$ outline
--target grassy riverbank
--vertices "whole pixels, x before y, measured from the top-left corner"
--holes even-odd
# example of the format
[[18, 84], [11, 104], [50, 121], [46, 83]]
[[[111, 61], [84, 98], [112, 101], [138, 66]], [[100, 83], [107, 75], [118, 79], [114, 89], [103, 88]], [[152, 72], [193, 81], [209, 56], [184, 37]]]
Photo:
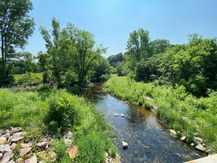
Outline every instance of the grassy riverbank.
[[[42, 139], [43, 135], [49, 135], [59, 137], [55, 142], [54, 146], [58, 157], [56, 162], [103, 162], [106, 158], [105, 151], [114, 156], [116, 151], [116, 149], [112, 142], [113, 135], [110, 130], [110, 127], [92, 104], [83, 98], [68, 93], [64, 90], [56, 90], [58, 89], [33, 92], [27, 92], [23, 91], [17, 92], [7, 89], [0, 89], [0, 128], [9, 128], [12, 126], [20, 126], [31, 135], [31, 140], [36, 141]], [[73, 144], [77, 145], [79, 149], [79, 154], [74, 160], [70, 160], [65, 153], [66, 147], [63, 142], [62, 138], [64, 130], [70, 130], [73, 134]]]
[[202, 137], [207, 149], [212, 148], [216, 153], [217, 149], [217, 93], [213, 92], [209, 94], [209, 97], [205, 98], [200, 98], [198, 99], [193, 96], [185, 91], [184, 87], [178, 87], [174, 88], [167, 86], [159, 86], [153, 83], [142, 83], [136, 82], [126, 77], [120, 77], [113, 75], [104, 85], [108, 91], [115, 94], [117, 97], [135, 104], [142, 105], [148, 109], [155, 109], [158, 117], [160, 118], [161, 122], [167, 125], [168, 127], [180, 132], [180, 136], [185, 136], [188, 138], [186, 140], [188, 143], [195, 142], [194, 137], [195, 133], [201, 137]]

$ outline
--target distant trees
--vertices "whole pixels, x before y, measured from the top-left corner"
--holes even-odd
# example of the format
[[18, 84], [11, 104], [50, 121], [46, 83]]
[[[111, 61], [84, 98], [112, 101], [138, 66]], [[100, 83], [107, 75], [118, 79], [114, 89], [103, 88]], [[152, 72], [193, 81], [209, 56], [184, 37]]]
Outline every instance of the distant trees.
[[33, 8], [30, 0], [16, 1], [18, 0], [1, 0], [0, 3], [0, 28], [1, 46], [0, 44], [1, 50], [1, 57], [2, 63], [1, 78], [5, 81], [6, 81], [8, 76], [7, 65], [7, 61], [14, 57], [15, 48], [19, 47], [23, 47], [27, 42], [28, 37], [33, 33], [34, 27], [34, 22], [32, 18], [28, 15], [28, 12]]
[[[43, 37], [46, 43], [47, 51], [46, 53], [39, 53], [38, 58], [39, 58], [39, 62], [42, 67], [44, 71], [44, 82], [52, 81], [59, 85], [64, 83], [68, 85], [73, 84], [77, 84], [80, 88], [84, 88], [94, 75], [96, 73], [96, 69], [100, 69], [101, 62], [103, 63], [105, 59], [101, 57], [101, 54], [105, 52], [106, 49], [100, 46], [98, 47], [95, 46], [95, 42], [92, 34], [87, 31], [78, 29], [72, 24], [68, 23], [67, 27], [61, 30], [59, 26], [59, 22], [54, 19], [52, 21], [53, 30], [52, 31], [52, 37], [47, 30], [42, 27], [40, 29]], [[102, 69], [107, 68], [101, 66]], [[97, 76], [99, 77], [100, 72]]]
[[148, 31], [143, 29], [139, 29], [130, 33], [128, 42], [127, 43], [127, 51], [123, 58], [123, 61], [119, 62], [116, 67], [116, 72], [120, 75], [127, 75], [136, 80], [137, 81], [145, 81], [143, 82], [155, 81], [160, 84], [170, 84], [174, 86], [178, 84], [184, 86], [187, 91], [197, 96], [205, 95], [208, 89], [217, 89], [217, 39], [204, 39], [197, 34], [189, 35], [189, 43], [185, 45], [171, 45], [168, 40], [162, 39], [150, 40]]
[[108, 61], [111, 66], [116, 67], [118, 63], [123, 61], [124, 57], [122, 53], [121, 52], [115, 55], [112, 55], [107, 58]]

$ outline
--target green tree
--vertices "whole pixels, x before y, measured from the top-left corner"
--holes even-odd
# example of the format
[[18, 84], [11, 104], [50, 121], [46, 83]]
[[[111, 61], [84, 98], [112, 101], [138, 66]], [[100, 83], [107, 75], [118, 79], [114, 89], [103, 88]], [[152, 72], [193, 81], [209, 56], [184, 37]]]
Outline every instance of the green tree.
[[101, 46], [97, 47], [95, 47], [95, 42], [92, 34], [87, 31], [78, 29], [76, 27], [69, 23], [67, 26], [66, 30], [68, 37], [69, 42], [70, 40], [70, 46], [71, 50], [69, 51], [71, 57], [70, 64], [73, 66], [75, 74], [78, 76], [78, 84], [80, 88], [84, 88], [89, 80], [94, 73], [94, 69], [96, 62], [100, 57], [100, 55], [106, 51], [106, 49]]
[[20, 47], [24, 47], [24, 46], [27, 42], [28, 37], [33, 33], [34, 29], [34, 22], [32, 18], [28, 15], [28, 12], [33, 8], [30, 0], [24, 0], [20, 1], [14, 0], [1, 0], [0, 3], [0, 29], [1, 45], [2, 72], [2, 76], [3, 80], [6, 80], [8, 76], [7, 71], [7, 60], [11, 58], [15, 51], [15, 48]]

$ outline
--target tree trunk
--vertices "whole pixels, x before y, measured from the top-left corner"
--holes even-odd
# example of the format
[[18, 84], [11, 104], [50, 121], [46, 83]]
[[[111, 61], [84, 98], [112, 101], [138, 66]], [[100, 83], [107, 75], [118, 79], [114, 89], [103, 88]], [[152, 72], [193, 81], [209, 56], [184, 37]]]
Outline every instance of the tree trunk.
[[7, 80], [6, 79], [6, 57], [5, 53], [4, 42], [5, 42], [3, 37], [2, 35], [1, 42], [2, 45], [1, 46], [2, 60], [2, 73], [3, 81]]

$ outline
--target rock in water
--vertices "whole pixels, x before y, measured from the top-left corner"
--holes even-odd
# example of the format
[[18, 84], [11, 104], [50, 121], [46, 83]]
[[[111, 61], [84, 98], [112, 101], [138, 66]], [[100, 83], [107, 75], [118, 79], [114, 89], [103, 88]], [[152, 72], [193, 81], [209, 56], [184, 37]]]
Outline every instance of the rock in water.
[[123, 149], [129, 148], [128, 147], [128, 143], [124, 141], [122, 141], [122, 145]]
[[125, 117], [125, 115], [123, 114], [121, 114], [121, 117]]
[[186, 140], [186, 136], [182, 136], [181, 139], [181, 141], [185, 141]]
[[202, 144], [198, 144], [195, 148], [198, 150], [205, 152], [204, 151], [206, 150], [204, 146]]
[[118, 113], [117, 115], [115, 112], [114, 117], [118, 117]]
[[177, 137], [177, 132], [175, 130], [171, 129], [170, 128], [169, 132], [172, 137]]

